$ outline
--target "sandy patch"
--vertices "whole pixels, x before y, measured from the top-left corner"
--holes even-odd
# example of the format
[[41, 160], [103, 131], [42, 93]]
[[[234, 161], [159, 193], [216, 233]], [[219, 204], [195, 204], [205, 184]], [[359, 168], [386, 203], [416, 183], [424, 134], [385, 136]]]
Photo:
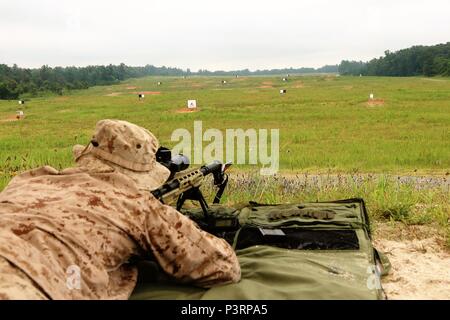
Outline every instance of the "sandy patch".
[[293, 88], [304, 88], [304, 85], [302, 81], [297, 81], [299, 82], [295, 82]]
[[201, 111], [198, 109], [200, 108], [194, 108], [190, 109], [186, 107], [182, 108], [181, 108], [175, 111], [177, 113], [193, 113]]
[[124, 88], [127, 90], [134, 90], [138, 88], [135, 86], [128, 86]]
[[69, 97], [65, 96], [61, 96], [63, 97], [56, 97], [55, 100], [58, 101], [65, 101], [69, 100]]
[[440, 79], [426, 78], [422, 78], [422, 80], [429, 81], [440, 82], [444, 82], [448, 80]]
[[133, 94], [137, 94], [152, 95], [157, 95], [161, 94], [161, 92], [153, 91], [141, 91], [139, 92], [133, 92]]
[[374, 243], [375, 247], [385, 254], [390, 260], [392, 267], [390, 274], [382, 280], [384, 289], [389, 299], [450, 299], [450, 251], [445, 245], [445, 239], [443, 234], [437, 232], [435, 228], [425, 225], [407, 225], [400, 223], [376, 223], [374, 236], [375, 240]]
[[8, 122], [17, 121], [21, 119], [18, 119], [16, 115], [12, 115], [5, 118], [1, 119], [0, 118], [0, 122]]
[[114, 92], [107, 94], [104, 96], [115, 97], [113, 96], [118, 96], [122, 94], [121, 92]]
[[273, 88], [273, 82], [269, 81], [265, 81], [260, 84], [262, 85], [257, 88]]
[[388, 299], [450, 299], [450, 254], [443, 249], [439, 244], [438, 238], [433, 237], [428, 238], [398, 241], [381, 239], [375, 241], [375, 246], [382, 252], [386, 254], [390, 261], [392, 266], [391, 273], [383, 279], [383, 287], [387, 295]]
[[376, 106], [383, 106], [385, 102], [383, 99], [372, 99], [374, 100], [370, 100], [367, 102], [367, 106], [371, 107]]

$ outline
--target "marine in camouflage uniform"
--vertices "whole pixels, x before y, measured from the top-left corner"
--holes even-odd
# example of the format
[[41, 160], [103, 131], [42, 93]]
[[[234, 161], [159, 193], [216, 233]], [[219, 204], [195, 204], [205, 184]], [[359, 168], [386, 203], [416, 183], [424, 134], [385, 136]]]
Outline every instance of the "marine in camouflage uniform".
[[26, 172], [14, 178], [0, 195], [0, 299], [128, 299], [137, 281], [137, 267], [129, 262], [132, 256], [145, 257], [150, 253], [166, 273], [179, 282], [205, 287], [240, 281], [240, 267], [235, 253], [226, 242], [201, 230], [190, 220], [171, 207], [161, 204], [149, 191], [158, 188], [168, 177], [170, 172], [156, 161], [155, 154], [159, 146], [157, 139], [147, 130], [127, 122], [116, 120], [103, 120], [97, 123], [95, 135], [88, 146], [75, 146], [74, 150], [77, 166], [60, 171], [48, 166]]

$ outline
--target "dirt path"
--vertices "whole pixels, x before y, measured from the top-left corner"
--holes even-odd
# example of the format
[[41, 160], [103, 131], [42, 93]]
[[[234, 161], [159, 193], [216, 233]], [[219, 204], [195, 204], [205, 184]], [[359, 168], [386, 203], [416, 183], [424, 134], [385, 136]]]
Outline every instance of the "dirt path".
[[[382, 280], [383, 286], [388, 298], [393, 300], [402, 299], [450, 299], [450, 252], [445, 249], [439, 236], [433, 236], [431, 229], [423, 231], [427, 227], [397, 228], [393, 229], [382, 226], [380, 230], [376, 231], [374, 244], [377, 249], [386, 254], [390, 261], [392, 266], [391, 273]], [[406, 237], [410, 237], [414, 234], [413, 239], [403, 239]]]

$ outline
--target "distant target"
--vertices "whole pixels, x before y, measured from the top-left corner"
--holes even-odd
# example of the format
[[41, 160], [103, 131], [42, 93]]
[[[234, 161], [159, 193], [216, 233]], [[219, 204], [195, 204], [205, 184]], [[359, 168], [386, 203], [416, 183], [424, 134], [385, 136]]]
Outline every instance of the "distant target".
[[197, 105], [196, 100], [188, 100], [187, 103], [187, 107], [190, 109], [196, 109], [197, 107]]
[[25, 116], [23, 111], [22, 110], [18, 110], [16, 113], [16, 119], [20, 120], [24, 118]]

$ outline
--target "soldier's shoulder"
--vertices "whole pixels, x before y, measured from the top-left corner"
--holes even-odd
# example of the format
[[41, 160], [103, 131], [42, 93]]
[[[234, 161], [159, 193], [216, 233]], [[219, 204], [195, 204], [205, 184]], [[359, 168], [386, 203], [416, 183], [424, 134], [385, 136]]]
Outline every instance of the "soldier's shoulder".
[[46, 166], [48, 165], [36, 168], [23, 172], [15, 177], [13, 180], [20, 180], [25, 179], [32, 178], [45, 175], [58, 175], [59, 171], [53, 167], [49, 166]]
[[27, 181], [41, 177], [50, 176], [56, 176], [63, 175], [81, 172], [76, 168], [70, 168], [60, 171], [50, 166], [44, 166], [28, 170], [19, 174], [12, 179], [8, 185], [8, 186], [16, 184], [20, 184], [27, 183]]

